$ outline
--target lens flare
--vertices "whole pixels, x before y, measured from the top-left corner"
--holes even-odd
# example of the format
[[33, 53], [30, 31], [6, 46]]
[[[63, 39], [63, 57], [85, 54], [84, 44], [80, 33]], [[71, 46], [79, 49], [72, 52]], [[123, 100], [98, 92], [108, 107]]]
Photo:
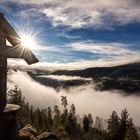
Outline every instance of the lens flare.
[[21, 45], [30, 49], [35, 49], [37, 45], [36, 41], [35, 40], [34, 36], [26, 34], [22, 34], [20, 38], [21, 38], [20, 42], [21, 40]]

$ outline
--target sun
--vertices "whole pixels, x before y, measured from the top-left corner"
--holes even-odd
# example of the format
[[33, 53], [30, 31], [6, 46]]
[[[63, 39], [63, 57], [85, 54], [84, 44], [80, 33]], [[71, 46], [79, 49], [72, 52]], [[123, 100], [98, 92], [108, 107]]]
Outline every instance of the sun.
[[26, 34], [22, 34], [20, 38], [21, 44], [22, 46], [33, 50], [34, 49], [35, 49], [37, 45], [35, 39], [33, 35]]

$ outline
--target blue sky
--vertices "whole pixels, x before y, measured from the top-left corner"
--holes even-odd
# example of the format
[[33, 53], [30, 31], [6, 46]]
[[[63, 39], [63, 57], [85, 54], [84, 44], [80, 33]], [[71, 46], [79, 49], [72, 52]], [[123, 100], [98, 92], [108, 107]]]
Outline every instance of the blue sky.
[[35, 36], [38, 47], [37, 49], [33, 50], [40, 60], [40, 62], [56, 63], [58, 64], [75, 63], [80, 65], [82, 61], [82, 65], [89, 63], [89, 66], [93, 64], [101, 62], [121, 62], [128, 63], [132, 61], [139, 61], [140, 47], [140, 0], [113, 0], [115, 1], [107, 0], [54, 0], [12, 0], [0, 0], [0, 12], [3, 12], [8, 20], [16, 30], [18, 32], [22, 32], [26, 33], [30, 32]]

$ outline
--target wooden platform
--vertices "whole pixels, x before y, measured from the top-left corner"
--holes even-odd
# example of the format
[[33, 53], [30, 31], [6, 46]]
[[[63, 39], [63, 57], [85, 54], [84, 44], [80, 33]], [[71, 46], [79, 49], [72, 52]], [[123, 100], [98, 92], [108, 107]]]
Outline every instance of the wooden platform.
[[4, 110], [4, 113], [15, 112], [19, 110], [20, 108], [20, 106], [13, 104], [7, 104]]

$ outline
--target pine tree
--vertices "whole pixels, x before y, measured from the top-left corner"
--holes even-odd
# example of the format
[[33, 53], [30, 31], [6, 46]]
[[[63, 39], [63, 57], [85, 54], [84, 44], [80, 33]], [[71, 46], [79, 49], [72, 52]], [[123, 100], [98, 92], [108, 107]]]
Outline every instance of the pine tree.
[[71, 134], [71, 138], [73, 138], [74, 134], [75, 136], [77, 132], [77, 125], [76, 112], [75, 106], [73, 103], [70, 108], [70, 112], [68, 118], [70, 127], [69, 125], [69, 133]]
[[54, 119], [53, 123], [54, 121], [53, 126], [54, 130], [56, 130], [60, 122], [60, 115], [61, 111], [59, 109], [57, 105], [55, 105], [54, 108]]
[[68, 106], [67, 97], [65, 96], [61, 96], [61, 103], [64, 108], [64, 115], [67, 116], [68, 115], [67, 104]]
[[90, 114], [88, 114], [88, 118], [90, 122], [90, 128], [92, 128], [93, 122], [92, 115]]
[[128, 121], [128, 126], [126, 131], [125, 138], [124, 140], [138, 140], [139, 138], [138, 139], [138, 134], [136, 129], [133, 123], [133, 121], [131, 117]]
[[95, 120], [95, 128], [99, 130], [102, 130], [102, 127], [101, 118], [97, 116]]
[[68, 114], [67, 105], [68, 105], [67, 101], [67, 97], [65, 96], [61, 96], [61, 103], [64, 109], [63, 108], [63, 113], [61, 115], [61, 120], [60, 121], [61, 125], [65, 127], [65, 126], [69, 124], [67, 123], [68, 121]]
[[25, 99], [22, 95], [22, 93], [21, 89], [20, 89], [16, 86], [15, 85], [14, 89], [10, 89], [8, 92], [8, 98], [9, 96], [8, 101], [8, 103], [15, 104], [19, 105], [21, 107], [19, 111], [18, 112], [18, 119], [21, 127], [25, 126], [27, 124], [27, 120], [25, 110]]
[[108, 120], [108, 126], [107, 130], [111, 140], [120, 140], [120, 120], [116, 112], [114, 111], [113, 111], [109, 119]]
[[47, 109], [43, 109], [41, 112], [43, 113], [42, 117], [43, 115], [43, 130], [46, 131], [47, 129]]
[[43, 126], [43, 125], [42, 121], [43, 123], [42, 116], [41, 112], [39, 108], [37, 108], [37, 114], [38, 120], [37, 118], [39, 127], [40, 130]]
[[128, 118], [129, 116], [128, 112], [125, 108], [123, 111], [122, 109], [121, 115], [120, 124], [121, 138], [122, 139], [126, 138], [125, 137], [125, 133], [126, 134], [129, 123], [128, 120], [130, 119]]
[[52, 112], [50, 107], [48, 107], [47, 110], [47, 127], [48, 131], [51, 131], [52, 129], [53, 123]]
[[34, 124], [34, 120], [35, 122], [34, 117], [34, 112], [33, 114], [34, 110], [33, 105], [31, 105], [30, 110], [30, 114], [31, 124]]
[[90, 121], [88, 117], [86, 116], [88, 115], [85, 115], [83, 121], [83, 128], [85, 132], [88, 132], [90, 128]]
[[22, 93], [21, 89], [19, 89], [16, 85], [15, 88], [8, 91], [8, 97], [9, 95], [8, 102], [10, 103], [20, 105], [18, 106], [23, 107], [25, 103], [25, 99], [22, 95]]

